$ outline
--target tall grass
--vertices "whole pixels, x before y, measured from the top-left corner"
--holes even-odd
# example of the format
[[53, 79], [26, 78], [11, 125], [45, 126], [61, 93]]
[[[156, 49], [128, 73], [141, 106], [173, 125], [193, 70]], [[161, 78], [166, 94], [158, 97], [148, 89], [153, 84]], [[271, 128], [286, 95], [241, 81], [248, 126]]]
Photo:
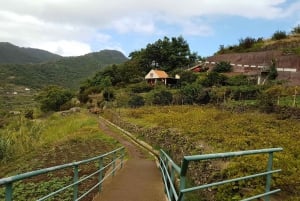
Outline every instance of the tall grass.
[[21, 116], [14, 117], [8, 126], [3, 129], [0, 129], [0, 162], [7, 162], [13, 159], [44, 146], [49, 146], [53, 144], [74, 139], [84, 140], [94, 138], [101, 138], [108, 143], [113, 141], [113, 139], [103, 136], [98, 128], [97, 118], [82, 112], [82, 113], [73, 114], [68, 116], [61, 116], [60, 114], [56, 113], [47, 118], [43, 119], [29, 120]]

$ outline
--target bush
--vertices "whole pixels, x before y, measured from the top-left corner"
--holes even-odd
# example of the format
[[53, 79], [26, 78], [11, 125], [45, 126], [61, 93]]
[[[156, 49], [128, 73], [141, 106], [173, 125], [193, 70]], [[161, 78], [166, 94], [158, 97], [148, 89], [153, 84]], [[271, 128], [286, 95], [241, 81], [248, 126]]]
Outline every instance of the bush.
[[128, 103], [128, 104], [131, 108], [135, 108], [140, 107], [145, 105], [145, 102], [142, 96], [134, 95], [130, 98], [130, 99]]
[[230, 72], [232, 71], [232, 67], [230, 63], [231, 62], [222, 61], [218, 63], [217, 63], [213, 69], [211, 70], [214, 72], [222, 73], [225, 72]]
[[131, 91], [134, 93], [142, 93], [151, 91], [153, 88], [153, 87], [148, 84], [144, 81], [143, 82], [135, 84], [131, 86]]
[[255, 38], [247, 37], [244, 39], [240, 39], [239, 41], [239, 45], [241, 48], [248, 49], [252, 47], [256, 42], [256, 39]]
[[208, 92], [204, 90], [200, 84], [189, 84], [191, 85], [187, 85], [180, 90], [181, 98], [182, 96], [182, 103], [185, 104], [195, 104], [193, 103], [202, 104], [206, 104], [209, 102], [210, 98]]
[[43, 112], [54, 111], [59, 111], [61, 106], [65, 104], [66, 102], [70, 101], [73, 97], [74, 96], [72, 92], [68, 90], [58, 86], [48, 86], [41, 91], [36, 98], [36, 99], [41, 105], [41, 109]]
[[226, 82], [227, 85], [234, 86], [248, 85], [249, 83], [248, 77], [245, 75], [236, 75], [238, 76], [233, 76], [228, 78]]
[[172, 103], [173, 97], [171, 92], [164, 90], [162, 90], [162, 91], [154, 93], [153, 95], [153, 99], [152, 103], [158, 105], [170, 105]]
[[297, 25], [296, 28], [295, 26], [291, 32], [293, 34], [300, 34], [300, 25]]
[[113, 91], [109, 89], [105, 89], [103, 92], [103, 97], [105, 101], [113, 101], [115, 98], [114, 92]]
[[215, 72], [212, 72], [208, 73], [206, 77], [200, 81], [201, 84], [206, 87], [216, 86], [225, 85], [227, 78], [227, 77], [219, 73]]
[[279, 40], [287, 38], [287, 35], [285, 31], [279, 31], [279, 30], [275, 32], [272, 37], [272, 40]]

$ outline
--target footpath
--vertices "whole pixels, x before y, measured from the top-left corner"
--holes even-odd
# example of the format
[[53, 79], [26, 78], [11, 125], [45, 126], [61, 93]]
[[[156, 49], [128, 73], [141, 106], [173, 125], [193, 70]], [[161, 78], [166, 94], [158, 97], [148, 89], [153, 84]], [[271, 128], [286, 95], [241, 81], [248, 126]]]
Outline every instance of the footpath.
[[99, 125], [100, 128], [103, 132], [119, 141], [123, 145], [127, 151], [129, 156], [122, 169], [117, 171], [116, 175], [114, 177], [110, 177], [103, 185], [102, 190], [92, 201], [165, 201], [166, 199], [160, 171], [157, 167], [155, 161], [152, 156], [140, 147], [135, 144], [126, 137], [119, 134], [115, 132], [108, 126], [107, 122], [100, 120]]

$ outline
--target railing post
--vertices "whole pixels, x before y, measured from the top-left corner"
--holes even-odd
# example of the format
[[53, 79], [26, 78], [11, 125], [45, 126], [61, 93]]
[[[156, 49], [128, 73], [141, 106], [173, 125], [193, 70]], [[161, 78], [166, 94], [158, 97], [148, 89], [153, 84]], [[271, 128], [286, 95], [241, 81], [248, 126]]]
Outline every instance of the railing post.
[[[186, 176], [184, 175], [185, 176], [181, 175], [180, 178], [180, 193], [181, 191], [181, 190], [185, 189], [186, 181]], [[182, 194], [182, 197], [180, 201], [184, 201], [184, 195], [186, 194]]]
[[170, 191], [170, 197], [172, 200], [173, 194], [172, 185], [174, 185], [175, 177], [175, 170], [173, 166], [171, 166], [171, 180], [172, 184], [170, 184], [169, 193]]
[[[270, 151], [269, 156], [267, 167], [267, 171], [271, 171], [272, 170], [273, 162], [273, 152], [271, 152]], [[266, 193], [269, 192], [270, 192], [271, 184], [271, 182], [272, 174], [268, 174], [266, 177]], [[270, 196], [268, 195], [266, 196], [265, 197], [265, 201], [269, 201], [270, 200]]]
[[99, 172], [100, 170], [98, 179], [99, 181], [99, 192], [101, 192], [102, 185], [101, 181], [103, 177], [103, 169], [102, 171], [103, 165], [103, 159], [102, 156], [99, 160]]
[[123, 162], [125, 153], [125, 148], [121, 149], [121, 161], [120, 170], [123, 166]]
[[116, 152], [114, 152], [113, 155], [113, 169], [112, 176], [116, 175], [115, 174], [116, 160]]
[[[74, 176], [73, 181], [74, 183], [78, 181], [79, 178], [78, 173], [78, 165], [76, 165], [78, 164], [74, 165]], [[78, 196], [78, 184], [75, 184], [73, 190], [73, 199], [74, 201], [77, 200]]]
[[6, 186], [5, 191], [5, 201], [12, 201], [12, 196], [13, 192], [12, 183], [10, 183], [12, 182], [8, 183], [4, 186]]

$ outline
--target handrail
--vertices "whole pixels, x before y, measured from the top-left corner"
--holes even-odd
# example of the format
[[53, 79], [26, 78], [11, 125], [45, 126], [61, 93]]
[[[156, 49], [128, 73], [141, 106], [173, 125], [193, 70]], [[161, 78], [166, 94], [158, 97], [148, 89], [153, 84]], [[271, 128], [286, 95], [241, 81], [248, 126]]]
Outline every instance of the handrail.
[[[273, 160], [273, 153], [278, 152], [284, 150], [281, 148], [271, 148], [267, 149], [251, 150], [244, 151], [232, 152], [212, 154], [199, 155], [185, 156], [183, 158], [181, 167], [175, 164], [175, 162], [161, 149], [160, 164], [160, 168], [163, 174], [163, 180], [165, 185], [165, 189], [169, 201], [184, 201], [184, 196], [186, 193], [215, 186], [222, 185], [228, 183], [249, 179], [257, 177], [266, 176], [266, 182], [265, 193], [260, 194], [249, 198], [246, 198], [242, 201], [248, 201], [263, 197], [264, 197], [266, 201], [269, 201], [269, 195], [276, 193], [280, 191], [280, 189], [270, 191], [271, 183], [271, 178], [272, 174], [277, 173], [281, 171], [280, 169], [272, 170]], [[239, 156], [254, 155], [257, 154], [269, 154], [269, 158], [267, 164], [267, 171], [242, 177], [230, 179], [223, 181], [186, 188], [186, 177], [188, 169], [189, 162], [194, 161], [208, 160], [212, 159], [223, 158], [230, 158]], [[177, 180], [179, 180], [179, 186], [177, 191], [175, 190], [176, 180], [174, 177], [175, 175], [175, 170], [177, 174]]]
[[[101, 191], [101, 185], [108, 176], [113, 175], [118, 168], [122, 168], [125, 151], [124, 146], [119, 148], [112, 151], [95, 157], [80, 161], [70, 163], [51, 167], [38, 170], [20, 174], [18, 175], [0, 179], [0, 186], [5, 184], [5, 201], [11, 201], [13, 197], [13, 183], [19, 181], [30, 178], [47, 173], [72, 167], [74, 170], [73, 183], [70, 184], [54, 192], [52, 192], [45, 196], [37, 200], [44, 200], [53, 196], [73, 186], [73, 200], [79, 200], [85, 196], [91, 191], [97, 187], [99, 187], [99, 191]], [[99, 169], [87, 176], [79, 180], [78, 174], [79, 166], [80, 165], [95, 161], [99, 159]], [[90, 189], [89, 188], [88, 193], [85, 193], [78, 198], [78, 185], [82, 182], [95, 175], [99, 173], [98, 183]], [[112, 161], [105, 166], [103, 166], [103, 159], [107, 156], [111, 156], [109, 155], [113, 155]], [[112, 170], [103, 178], [103, 171], [112, 165]], [[120, 163], [116, 167], [116, 160], [121, 159]]]

